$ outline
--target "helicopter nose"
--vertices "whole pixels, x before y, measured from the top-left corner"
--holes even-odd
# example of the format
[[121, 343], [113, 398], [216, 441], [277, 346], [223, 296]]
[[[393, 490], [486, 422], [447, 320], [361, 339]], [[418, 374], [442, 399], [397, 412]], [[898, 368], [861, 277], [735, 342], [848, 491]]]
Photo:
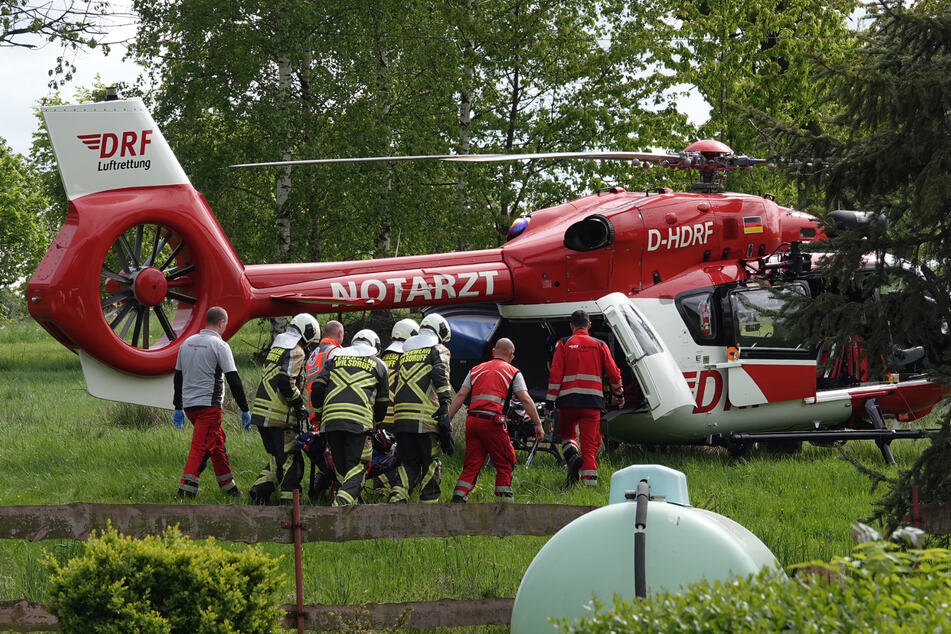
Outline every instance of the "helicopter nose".
[[826, 240], [827, 236], [823, 232], [817, 219], [812, 215], [796, 211], [790, 211], [780, 217], [781, 223], [781, 241], [786, 243], [797, 242], [809, 242], [817, 240]]

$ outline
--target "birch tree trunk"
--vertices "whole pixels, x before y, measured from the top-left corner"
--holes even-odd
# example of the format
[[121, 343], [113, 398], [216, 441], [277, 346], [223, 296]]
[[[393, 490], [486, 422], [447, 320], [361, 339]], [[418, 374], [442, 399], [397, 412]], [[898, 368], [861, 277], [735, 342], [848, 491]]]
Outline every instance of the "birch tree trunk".
[[[287, 262], [289, 257], [291, 245], [290, 210], [287, 204], [292, 184], [291, 177], [291, 167], [287, 166], [279, 169], [275, 192], [275, 256], [277, 262]], [[291, 84], [291, 72], [290, 61], [286, 58], [278, 59], [279, 87], [282, 105], [285, 109], [288, 102]], [[285, 317], [275, 317], [270, 319], [271, 325], [271, 340], [286, 329], [288, 321]], [[291, 152], [287, 147], [282, 154], [282, 160], [291, 160]]]

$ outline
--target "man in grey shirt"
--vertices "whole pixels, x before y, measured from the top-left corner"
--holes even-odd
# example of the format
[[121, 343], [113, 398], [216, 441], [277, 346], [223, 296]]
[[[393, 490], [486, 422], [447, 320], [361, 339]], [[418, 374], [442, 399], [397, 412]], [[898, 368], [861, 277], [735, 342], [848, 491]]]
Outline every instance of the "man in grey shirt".
[[179, 349], [174, 379], [174, 408], [173, 422], [177, 428], [183, 428], [186, 415], [194, 426], [190, 450], [178, 492], [179, 497], [194, 497], [198, 490], [200, 474], [210, 457], [220, 489], [230, 496], [241, 497], [241, 492], [235, 483], [225, 448], [225, 434], [222, 429], [223, 377], [227, 379], [232, 394], [242, 413], [242, 423], [246, 430], [250, 425], [249, 407], [230, 347], [222, 338], [228, 322], [227, 312], [222, 307], [213, 307], [206, 313], [206, 328], [186, 339]]

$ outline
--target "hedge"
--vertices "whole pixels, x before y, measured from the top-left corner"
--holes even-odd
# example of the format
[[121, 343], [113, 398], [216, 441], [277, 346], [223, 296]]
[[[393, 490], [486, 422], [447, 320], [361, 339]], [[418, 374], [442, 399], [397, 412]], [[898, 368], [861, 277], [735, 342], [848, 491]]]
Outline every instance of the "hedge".
[[792, 579], [774, 569], [767, 569], [754, 576], [723, 582], [692, 584], [682, 593], [658, 594], [633, 603], [615, 597], [613, 608], [607, 611], [602, 604], [595, 602], [591, 615], [574, 621], [563, 619], [554, 622], [565, 633], [652, 632], [684, 632], [697, 633], [730, 632], [934, 632], [951, 630], [951, 554], [947, 549], [904, 550], [889, 541], [858, 544], [851, 556], [834, 558], [831, 562], [811, 562], [797, 566]]

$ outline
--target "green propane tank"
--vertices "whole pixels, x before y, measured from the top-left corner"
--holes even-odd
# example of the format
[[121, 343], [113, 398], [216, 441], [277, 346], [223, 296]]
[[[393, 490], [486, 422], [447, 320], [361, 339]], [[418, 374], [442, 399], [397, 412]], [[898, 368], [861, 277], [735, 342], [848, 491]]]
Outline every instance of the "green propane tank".
[[[579, 618], [586, 615], [594, 597], [610, 608], [616, 594], [626, 600], [662, 592], [676, 592], [683, 586], [706, 579], [712, 581], [753, 574], [766, 566], [779, 567], [776, 558], [760, 540], [743, 526], [719, 514], [667, 501], [671, 499], [686, 500], [686, 477], [672, 478], [670, 469], [653, 465], [635, 465], [624, 470], [623, 476], [612, 480], [611, 500], [616, 499], [615, 485], [628, 487], [634, 474], [641, 473], [636, 491], [627, 490], [624, 502], [610, 504], [578, 518], [557, 532], [535, 557], [522, 579], [513, 607], [511, 630], [514, 634], [530, 634], [555, 630], [548, 618]], [[641, 573], [635, 573], [638, 556]], [[659, 491], [654, 491], [653, 482], [658, 482]]]

